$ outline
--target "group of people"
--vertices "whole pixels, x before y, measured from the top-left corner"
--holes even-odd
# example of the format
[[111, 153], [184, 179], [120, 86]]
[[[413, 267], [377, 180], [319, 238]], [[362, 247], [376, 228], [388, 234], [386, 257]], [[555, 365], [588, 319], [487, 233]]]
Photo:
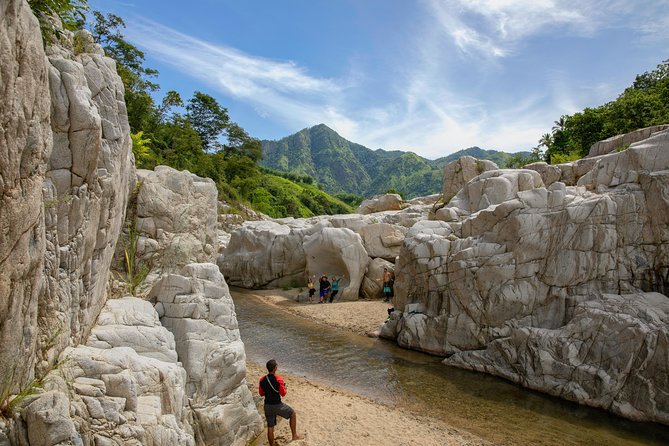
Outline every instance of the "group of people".
[[[339, 284], [342, 277], [332, 276], [332, 281], [329, 281], [327, 275], [322, 275], [319, 279], [319, 303], [332, 303], [339, 291]], [[384, 302], [389, 302], [394, 296], [394, 274], [386, 268], [384, 268], [383, 275], [383, 290]], [[308, 297], [309, 303], [313, 303], [316, 290], [313, 278], [316, 275], [308, 277], [307, 286], [309, 294]]]
[[[339, 283], [342, 278], [335, 276], [332, 277], [332, 282], [329, 281], [327, 276], [324, 275], [319, 278], [319, 303], [332, 303], [339, 291]], [[315, 290], [313, 279], [309, 276], [307, 286], [309, 290], [309, 302], [313, 304]]]
[[[297, 426], [296, 413], [292, 408], [281, 401], [281, 397], [286, 396], [286, 386], [284, 380], [276, 374], [277, 366], [276, 360], [272, 359], [266, 365], [268, 373], [260, 379], [258, 389], [260, 396], [265, 398], [264, 409], [267, 422], [267, 438], [270, 446], [275, 446], [274, 429], [277, 423], [277, 416], [288, 419], [293, 441], [304, 438], [297, 433]], [[324, 274], [319, 280], [320, 303], [332, 302], [339, 290], [339, 283], [341, 277], [333, 276], [331, 283]], [[393, 296], [394, 274], [384, 267], [383, 278], [383, 292], [385, 297], [384, 302], [389, 302]], [[309, 301], [313, 302], [315, 291], [314, 282], [310, 275], [307, 285], [309, 292]], [[389, 319], [394, 308], [388, 308]]]

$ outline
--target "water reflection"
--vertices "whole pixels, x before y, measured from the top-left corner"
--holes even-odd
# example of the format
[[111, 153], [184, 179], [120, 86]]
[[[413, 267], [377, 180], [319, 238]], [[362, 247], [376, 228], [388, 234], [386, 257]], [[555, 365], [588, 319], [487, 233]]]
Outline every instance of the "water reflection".
[[292, 315], [261, 303], [253, 297], [233, 291], [241, 334], [246, 347], [247, 357], [254, 362], [263, 363], [273, 356], [280, 362], [282, 370], [336, 387], [343, 388], [383, 403], [397, 404], [425, 415], [436, 417], [499, 444], [566, 445], [669, 445], [669, 427], [629, 422], [601, 411], [581, 406], [527, 390], [495, 377], [443, 366], [439, 358], [397, 347], [394, 343], [341, 332]]

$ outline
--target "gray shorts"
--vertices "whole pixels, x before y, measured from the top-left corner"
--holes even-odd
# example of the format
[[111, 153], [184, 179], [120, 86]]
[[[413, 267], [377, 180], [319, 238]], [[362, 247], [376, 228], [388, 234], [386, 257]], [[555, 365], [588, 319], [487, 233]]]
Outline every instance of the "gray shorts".
[[265, 404], [264, 409], [268, 427], [274, 427], [277, 423], [276, 417], [278, 415], [286, 419], [290, 418], [294, 411], [291, 407], [284, 403], [280, 403], [278, 404]]

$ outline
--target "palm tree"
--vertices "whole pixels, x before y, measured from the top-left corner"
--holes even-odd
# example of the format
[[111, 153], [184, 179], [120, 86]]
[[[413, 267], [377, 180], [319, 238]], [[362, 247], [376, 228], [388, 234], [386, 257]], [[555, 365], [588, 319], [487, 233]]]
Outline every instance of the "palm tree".
[[544, 146], [549, 149], [552, 144], [553, 140], [552, 139], [552, 135], [549, 133], [547, 133], [543, 135], [542, 136], [538, 142], [540, 147]]
[[554, 125], [555, 124], [552, 128], [552, 133], [554, 134], [558, 131], [564, 131], [568, 117], [567, 115], [561, 115], [559, 119], [556, 121], [554, 121]]

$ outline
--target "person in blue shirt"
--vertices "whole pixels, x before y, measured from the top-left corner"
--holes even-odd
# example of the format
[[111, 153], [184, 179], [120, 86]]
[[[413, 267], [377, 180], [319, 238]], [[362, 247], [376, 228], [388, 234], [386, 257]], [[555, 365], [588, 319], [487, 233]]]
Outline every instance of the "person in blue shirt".
[[331, 288], [331, 293], [329, 298], [329, 302], [332, 303], [339, 290], [339, 283], [341, 279], [341, 277], [334, 276], [332, 277]]

